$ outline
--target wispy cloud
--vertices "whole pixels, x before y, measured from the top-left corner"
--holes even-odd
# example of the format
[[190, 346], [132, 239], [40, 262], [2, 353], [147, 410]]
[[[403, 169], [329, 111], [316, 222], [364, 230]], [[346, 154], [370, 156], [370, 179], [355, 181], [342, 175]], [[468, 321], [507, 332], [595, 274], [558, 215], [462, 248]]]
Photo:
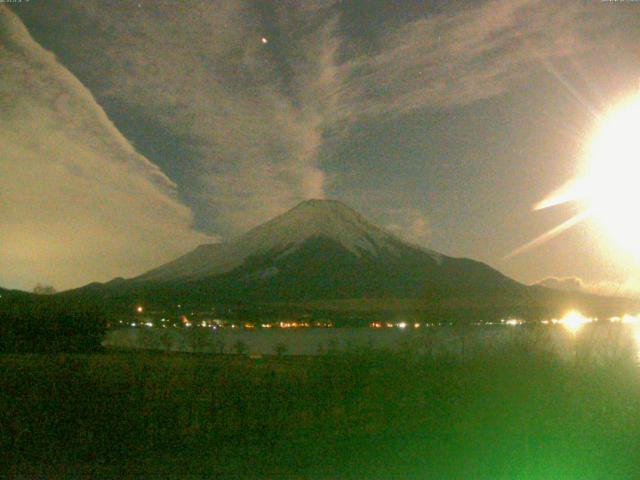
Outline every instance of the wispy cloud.
[[620, 281], [607, 280], [590, 282], [574, 276], [566, 277], [548, 277], [537, 283], [539, 285], [559, 290], [570, 291], [579, 291], [604, 295], [634, 298], [640, 298], [640, 278], [631, 277]]
[[470, 103], [498, 95], [518, 85], [523, 85], [535, 69], [550, 59], [560, 59], [594, 47], [603, 36], [611, 34], [611, 16], [595, 15], [596, 7], [578, 3], [531, 0], [501, 1], [491, 0], [475, 6], [427, 16], [408, 23], [399, 29], [383, 36], [381, 49], [377, 55], [355, 58], [346, 64], [346, 88], [342, 88], [346, 101], [345, 116], [400, 114], [427, 107], [443, 108]]
[[193, 231], [191, 212], [176, 199], [174, 183], [153, 164], [137, 153], [115, 128], [87, 90], [47, 52], [33, 41], [22, 24], [6, 7], [0, 6], [0, 108], [0, 176], [2, 183], [0, 190], [0, 285], [30, 288], [40, 281], [52, 283], [59, 289], [99, 280], [108, 280], [117, 275], [133, 275], [188, 250], [209, 237]]
[[105, 33], [92, 44], [101, 57], [88, 54], [87, 59], [96, 77], [106, 75], [106, 80], [100, 81], [98, 94], [108, 102], [113, 99], [142, 111], [163, 128], [184, 140], [193, 156], [175, 160], [189, 163], [188, 170], [193, 172], [191, 184], [181, 186], [202, 204], [211, 205], [202, 215], [209, 215], [208, 226], [228, 235], [241, 232], [306, 198], [323, 196], [325, 177], [317, 162], [317, 153], [322, 141], [322, 124], [327, 112], [334, 109], [329, 92], [337, 80], [333, 72], [338, 45], [334, 36], [335, 21], [327, 11], [330, 2], [277, 2], [263, 13], [257, 4], [236, 1], [182, 2], [161, 0], [138, 7], [134, 1], [121, 3], [72, 1], [64, 5], [82, 19], [84, 27]]
[[575, 277], [569, 276], [571, 277], [549, 277], [545, 278], [536, 284], [542, 286], [549, 288], [566, 291], [581, 291], [585, 289], [585, 283], [581, 278]]
[[422, 247], [426, 247], [431, 239], [432, 230], [428, 220], [424, 213], [415, 208], [404, 208], [400, 209], [392, 209], [388, 212], [390, 217], [397, 220], [386, 225], [386, 229], [393, 233], [397, 236], [409, 242]]

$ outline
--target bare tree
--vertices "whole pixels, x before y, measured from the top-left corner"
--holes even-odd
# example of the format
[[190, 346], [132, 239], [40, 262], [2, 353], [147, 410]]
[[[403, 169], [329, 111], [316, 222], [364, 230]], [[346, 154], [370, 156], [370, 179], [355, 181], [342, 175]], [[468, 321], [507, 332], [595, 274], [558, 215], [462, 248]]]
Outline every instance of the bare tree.
[[171, 331], [164, 331], [160, 337], [160, 341], [164, 348], [166, 353], [170, 352], [174, 344], [174, 339]]
[[277, 357], [281, 357], [286, 354], [286, 353], [288, 349], [287, 345], [281, 342], [274, 346], [274, 352]]
[[247, 351], [248, 348], [246, 343], [241, 340], [238, 340], [234, 345], [234, 351], [239, 355], [244, 355]]
[[215, 350], [220, 354], [224, 354], [225, 352], [226, 344], [224, 340], [219, 338], [214, 342], [215, 344]]
[[186, 339], [191, 349], [192, 353], [198, 353], [203, 351], [208, 342], [207, 331], [201, 328], [191, 328], [185, 331]]
[[56, 293], [57, 292], [55, 288], [53, 286], [49, 285], [45, 285], [43, 284], [39, 283], [34, 287], [33, 292], [34, 294], [43, 295], [52, 295]]

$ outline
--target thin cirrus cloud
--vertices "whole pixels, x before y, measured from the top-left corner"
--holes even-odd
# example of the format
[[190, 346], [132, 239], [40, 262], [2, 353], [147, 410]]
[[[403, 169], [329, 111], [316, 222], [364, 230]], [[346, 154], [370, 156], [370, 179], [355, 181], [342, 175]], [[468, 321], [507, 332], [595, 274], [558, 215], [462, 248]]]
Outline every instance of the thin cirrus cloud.
[[98, 280], [108, 280], [117, 275], [135, 275], [210, 238], [191, 229], [192, 217], [190, 210], [176, 200], [175, 185], [154, 165], [136, 152], [115, 128], [87, 90], [47, 52], [34, 42], [18, 18], [5, 7], [0, 6], [0, 128], [0, 219], [0, 285], [30, 290], [37, 282], [52, 283], [60, 290]]
[[414, 208], [406, 208], [402, 209], [392, 209], [390, 217], [397, 219], [393, 222], [386, 224], [386, 229], [397, 236], [409, 242], [419, 246], [426, 247], [429, 243], [432, 233], [431, 227], [424, 213]]
[[425, 107], [448, 108], [467, 104], [499, 95], [512, 88], [523, 84], [536, 69], [554, 59], [561, 59], [596, 47], [602, 39], [614, 35], [612, 16], [596, 11], [597, 7], [575, 2], [548, 2], [541, 0], [517, 0], [508, 2], [492, 0], [474, 6], [424, 17], [407, 23], [381, 39], [382, 46], [377, 55], [353, 58], [343, 66], [347, 71], [344, 76], [346, 88], [342, 87], [346, 102], [345, 115], [368, 116], [405, 113]]

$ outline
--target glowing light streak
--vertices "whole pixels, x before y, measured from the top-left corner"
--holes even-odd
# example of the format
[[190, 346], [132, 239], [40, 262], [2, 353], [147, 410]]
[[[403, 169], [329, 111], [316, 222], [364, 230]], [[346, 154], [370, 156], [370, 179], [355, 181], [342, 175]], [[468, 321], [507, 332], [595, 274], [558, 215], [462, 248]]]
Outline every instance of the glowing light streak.
[[570, 181], [534, 206], [534, 210], [540, 210], [571, 202], [579, 202], [584, 206], [584, 210], [540, 236], [509, 253], [504, 259], [512, 258], [544, 243], [592, 216], [609, 233], [613, 240], [625, 249], [640, 256], [640, 223], [636, 222], [637, 186], [640, 181], [640, 136], [637, 129], [640, 124], [640, 95], [637, 95], [619, 105], [605, 116], [594, 115], [598, 121], [597, 131], [588, 145], [584, 172], [580, 177]]

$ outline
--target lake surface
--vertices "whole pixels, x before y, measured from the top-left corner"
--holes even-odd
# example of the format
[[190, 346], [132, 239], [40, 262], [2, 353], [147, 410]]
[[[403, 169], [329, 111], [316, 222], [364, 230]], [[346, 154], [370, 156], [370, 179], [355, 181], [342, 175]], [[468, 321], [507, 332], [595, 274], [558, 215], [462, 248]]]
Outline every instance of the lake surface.
[[605, 322], [583, 326], [579, 331], [572, 331], [561, 325], [516, 325], [468, 326], [464, 327], [448, 326], [412, 328], [329, 328], [257, 329], [253, 330], [225, 328], [215, 330], [208, 328], [167, 328], [131, 327], [110, 330], [102, 344], [107, 347], [139, 349], [169, 350], [179, 352], [222, 353], [243, 353], [251, 355], [269, 355], [277, 353], [288, 355], [319, 355], [331, 352], [341, 352], [368, 349], [396, 351], [406, 351], [417, 354], [442, 355], [467, 355], [479, 350], [502, 348], [508, 345], [514, 348], [542, 348], [566, 357], [574, 356], [578, 351], [602, 358], [623, 354], [637, 354], [640, 337], [640, 326]]

